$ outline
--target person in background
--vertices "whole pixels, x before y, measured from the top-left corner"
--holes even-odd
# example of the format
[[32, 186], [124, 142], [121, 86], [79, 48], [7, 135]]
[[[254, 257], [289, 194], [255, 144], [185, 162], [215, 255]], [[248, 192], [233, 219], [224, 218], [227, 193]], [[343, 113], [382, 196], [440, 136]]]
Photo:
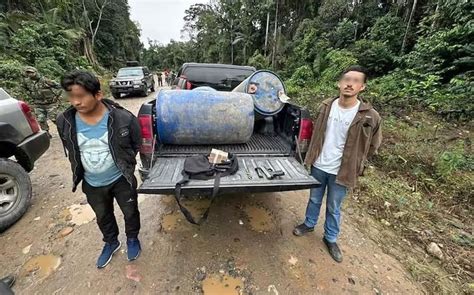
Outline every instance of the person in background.
[[60, 85], [56, 82], [47, 78], [40, 74], [36, 68], [29, 66], [24, 69], [25, 78], [22, 85], [25, 90], [28, 94], [32, 101], [35, 113], [38, 121], [41, 127], [44, 131], [47, 131], [50, 138], [52, 137], [49, 131], [49, 126], [46, 120], [50, 119], [54, 123], [56, 122], [57, 110], [59, 102], [59, 98], [61, 95]]

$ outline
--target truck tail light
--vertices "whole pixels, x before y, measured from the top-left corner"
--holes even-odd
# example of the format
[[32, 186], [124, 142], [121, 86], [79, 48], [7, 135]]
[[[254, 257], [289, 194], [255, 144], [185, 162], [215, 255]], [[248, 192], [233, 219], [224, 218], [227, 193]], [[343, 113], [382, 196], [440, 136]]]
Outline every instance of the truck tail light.
[[40, 131], [40, 127], [35, 117], [31, 111], [31, 109], [28, 104], [22, 101], [19, 101], [18, 103], [25, 117], [26, 118], [33, 133], [36, 133]]
[[152, 116], [150, 115], [139, 115], [139, 117], [138, 117], [141, 130], [142, 142], [140, 149], [140, 152], [146, 154], [151, 154], [153, 151], [153, 131]]
[[308, 118], [305, 118], [300, 120], [300, 129], [298, 139], [301, 152], [307, 152], [312, 135], [313, 131], [313, 124], [312, 120]]
[[186, 88], [187, 90], [191, 90], [192, 86], [192, 84], [188, 81], [186, 81]]

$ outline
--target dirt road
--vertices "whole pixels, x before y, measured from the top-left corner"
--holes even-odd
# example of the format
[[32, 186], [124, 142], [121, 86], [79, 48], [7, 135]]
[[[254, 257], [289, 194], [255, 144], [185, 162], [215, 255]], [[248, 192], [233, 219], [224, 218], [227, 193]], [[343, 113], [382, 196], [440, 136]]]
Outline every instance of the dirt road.
[[[409, 275], [395, 259], [387, 255], [374, 243], [363, 236], [348, 216], [344, 215], [340, 243], [344, 256], [344, 263], [337, 264], [329, 257], [322, 241], [322, 217], [316, 231], [305, 237], [297, 238], [292, 235], [292, 229], [303, 217], [309, 191], [261, 194], [224, 195], [212, 207], [208, 221], [200, 227], [190, 225], [184, 219], [171, 196], [143, 195], [139, 196], [142, 225], [141, 237], [143, 252], [139, 259], [133, 263], [127, 262], [124, 245], [105, 269], [97, 270], [94, 264], [103, 244], [92, 213], [80, 189], [75, 193], [71, 192], [71, 171], [57, 134], [53, 133], [51, 148], [37, 163], [31, 175], [34, 193], [31, 207], [20, 221], [0, 236], [0, 276], [14, 272], [18, 277], [14, 290], [18, 294], [203, 294], [310, 294], [424, 294], [423, 289], [411, 281]], [[128, 98], [117, 101], [136, 114], [141, 103], [151, 98], [153, 94], [146, 98]], [[185, 202], [197, 214], [206, 204], [205, 200]], [[115, 207], [120, 228], [123, 229], [122, 213]], [[125, 238], [122, 232], [120, 238], [125, 243]]]

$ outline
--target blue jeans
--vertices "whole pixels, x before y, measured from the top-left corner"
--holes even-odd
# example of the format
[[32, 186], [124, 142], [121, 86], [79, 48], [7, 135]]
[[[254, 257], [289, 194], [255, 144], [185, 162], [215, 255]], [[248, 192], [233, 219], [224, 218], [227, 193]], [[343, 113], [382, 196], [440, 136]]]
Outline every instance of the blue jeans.
[[311, 189], [310, 196], [306, 211], [305, 225], [309, 227], [314, 227], [316, 224], [319, 216], [324, 194], [327, 187], [326, 213], [326, 217], [324, 227], [325, 234], [324, 235], [327, 241], [332, 242], [336, 242], [340, 229], [340, 209], [343, 201], [347, 193], [347, 187], [335, 183], [336, 175], [330, 174], [314, 167], [311, 168], [311, 175], [317, 179], [321, 184], [321, 186], [317, 188]]

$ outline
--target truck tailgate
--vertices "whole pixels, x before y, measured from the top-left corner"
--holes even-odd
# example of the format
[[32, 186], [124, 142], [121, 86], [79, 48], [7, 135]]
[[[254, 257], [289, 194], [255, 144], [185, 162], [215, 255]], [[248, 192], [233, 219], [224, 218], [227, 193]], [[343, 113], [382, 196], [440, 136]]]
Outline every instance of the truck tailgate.
[[[304, 167], [292, 157], [238, 157], [239, 165], [239, 171], [235, 174], [221, 178], [219, 193], [250, 192], [263, 192], [286, 191], [299, 190], [317, 187], [320, 183], [307, 173]], [[156, 159], [155, 164], [150, 171], [147, 178], [138, 189], [138, 193], [153, 194], [174, 194], [175, 184], [183, 178], [181, 172], [183, 168], [185, 157], [173, 157], [171, 158], [160, 158]], [[214, 180], [192, 180], [181, 188], [184, 194], [194, 193], [209, 192], [213, 189]], [[277, 177], [271, 180], [264, 177], [260, 179], [255, 170], [255, 166], [262, 166], [284, 171], [285, 175]]]

